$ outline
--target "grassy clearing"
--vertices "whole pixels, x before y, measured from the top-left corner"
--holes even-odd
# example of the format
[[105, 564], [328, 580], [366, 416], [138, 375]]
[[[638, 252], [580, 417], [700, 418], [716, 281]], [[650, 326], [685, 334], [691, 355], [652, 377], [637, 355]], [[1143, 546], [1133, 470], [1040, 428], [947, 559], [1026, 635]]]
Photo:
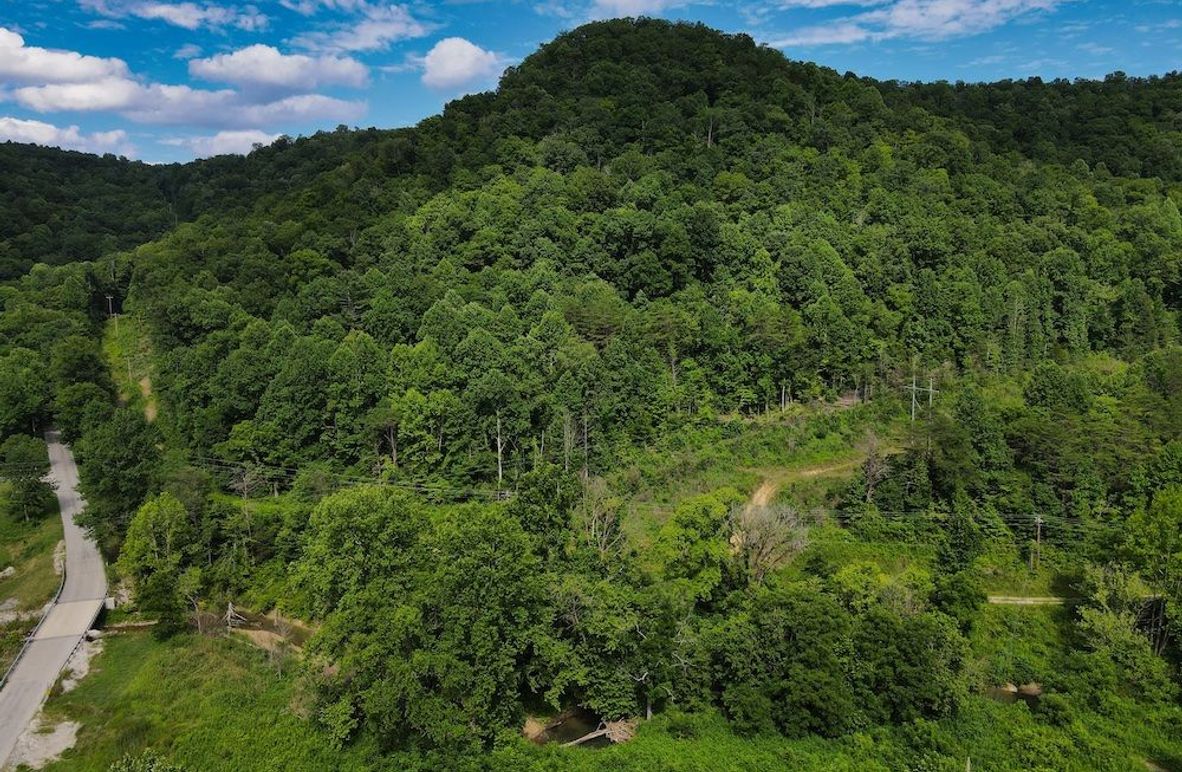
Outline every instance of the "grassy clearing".
[[[10, 566], [16, 570], [12, 577], [0, 580], [0, 619], [4, 619], [3, 614], [39, 611], [56, 593], [60, 580], [53, 567], [53, 553], [62, 537], [62, 526], [59, 518], [48, 512], [41, 517], [26, 523], [23, 519], [10, 517], [5, 510], [6, 485], [0, 482], [0, 571]], [[35, 614], [23, 614], [22, 618], [0, 622], [0, 673], [5, 670], [19, 650], [26, 635], [37, 624], [38, 618]]]
[[61, 519], [48, 511], [26, 523], [22, 518], [14, 518], [5, 513], [4, 500], [6, 493], [6, 484], [0, 482], [0, 571], [9, 566], [16, 568], [15, 575], [8, 579], [0, 579], [0, 603], [12, 597], [18, 601], [17, 608], [28, 609], [39, 607], [52, 598], [61, 580], [53, 569], [53, 553], [62, 536]]
[[76, 746], [49, 769], [104, 770], [125, 754], [151, 748], [192, 770], [275, 770], [374, 769], [370, 747], [360, 744], [341, 752], [334, 751], [329, 739], [298, 714], [299, 707], [291, 675], [279, 675], [267, 665], [266, 655], [241, 640], [183, 635], [162, 644], [146, 633], [126, 633], [109, 638], [102, 654], [94, 660], [92, 673], [72, 692], [52, 697], [46, 709], [55, 719], [67, 718], [82, 722]]
[[838, 411], [796, 406], [791, 412], [745, 421], [736, 420], [711, 426], [686, 429], [667, 439], [662, 447], [643, 451], [607, 479], [609, 484], [626, 502], [625, 532], [634, 544], [644, 545], [680, 502], [690, 497], [730, 486], [749, 495], [766, 481], [774, 482], [774, 500], [815, 507], [826, 503], [834, 482], [855, 472], [857, 456], [854, 446], [861, 439], [870, 406]]
[[149, 422], [155, 421], [158, 414], [158, 400], [151, 383], [151, 349], [143, 324], [133, 316], [122, 316], [107, 322], [104, 329], [102, 349], [118, 393], [120, 403], [141, 409]]
[[977, 688], [1013, 683], [1046, 682], [1058, 668], [1057, 659], [1069, 646], [1073, 621], [1073, 610], [1065, 606], [1033, 606], [985, 605], [969, 636], [973, 657], [969, 678]]
[[[643, 725], [633, 742], [600, 750], [532, 746], [508, 733], [493, 751], [466, 767], [450, 760], [451, 768], [510, 770], [651, 770], [739, 770], [794, 769], [814, 770], [963, 769], [969, 757], [976, 769], [1143, 770], [1145, 759], [1173, 769], [1182, 759], [1182, 710], [1152, 709], [1124, 701], [1112, 716], [1080, 711], [1065, 725], [1020, 703], [1002, 704], [973, 693], [953, 718], [862, 732], [835, 739], [737, 735], [716, 712], [688, 715], [668, 712]], [[53, 696], [48, 706], [51, 716], [81, 721], [77, 745], [50, 769], [105, 770], [115, 759], [150, 748], [191, 770], [432, 769], [441, 761], [404, 754], [382, 755], [368, 738], [337, 752], [325, 736], [303, 717], [291, 667], [281, 677], [268, 664], [265, 654], [238, 640], [185, 635], [161, 644], [144, 632], [111, 637], [90, 674], [73, 693]], [[988, 608], [970, 640], [978, 674], [991, 676], [1005, 657], [1024, 660], [1036, 675], [1050, 665], [1068, 633], [1056, 608]]]

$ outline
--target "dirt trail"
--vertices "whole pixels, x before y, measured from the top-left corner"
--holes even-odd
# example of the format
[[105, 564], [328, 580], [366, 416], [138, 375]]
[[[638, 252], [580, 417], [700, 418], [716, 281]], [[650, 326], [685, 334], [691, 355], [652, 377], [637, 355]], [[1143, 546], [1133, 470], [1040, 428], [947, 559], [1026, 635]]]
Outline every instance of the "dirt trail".
[[749, 508], [770, 505], [778, 491], [786, 484], [796, 480], [810, 479], [848, 471], [861, 463], [863, 459], [859, 457], [835, 463], [818, 464], [801, 468], [790, 468], [771, 470], [763, 470], [764, 479], [752, 494], [747, 504]]
[[772, 501], [780, 486], [779, 481], [770, 478], [764, 480], [752, 495], [748, 503], [748, 507], [766, 506]]
[[153, 394], [150, 377], [144, 376], [138, 383], [139, 389], [144, 400], [144, 411], [145, 419], [150, 423], [154, 422], [158, 413], [158, 408]]
[[1061, 605], [1072, 602], [1075, 599], [1059, 596], [1017, 596], [989, 595], [987, 598], [988, 603], [1002, 605]]

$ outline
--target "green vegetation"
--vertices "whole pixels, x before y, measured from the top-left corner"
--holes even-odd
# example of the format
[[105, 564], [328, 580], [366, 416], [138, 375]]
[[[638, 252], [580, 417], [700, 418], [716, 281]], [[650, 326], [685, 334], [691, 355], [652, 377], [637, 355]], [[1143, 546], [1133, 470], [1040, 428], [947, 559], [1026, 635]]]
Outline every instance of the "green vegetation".
[[[54, 254], [0, 288], [0, 433], [22, 459], [39, 427], [54, 419], [76, 448], [89, 525], [155, 625], [154, 635], [113, 639], [104, 672], [59, 704], [85, 721], [77, 763], [150, 765], [145, 748], [197, 769], [241, 766], [246, 721], [278, 715], [250, 751], [400, 768], [486, 766], [921, 768], [1128, 768], [1180, 764], [1179, 667], [1182, 652], [1182, 362], [1178, 310], [1182, 278], [1182, 155], [1179, 77], [967, 86], [882, 83], [832, 72], [699, 26], [640, 20], [592, 23], [559, 37], [507, 73], [496, 92], [463, 98], [411, 130], [326, 133], [233, 158], [155, 169], [95, 158], [91, 180], [61, 178], [55, 200], [70, 226], [48, 236], [18, 222], [3, 243], [11, 266]], [[297, 673], [270, 672], [261, 654], [186, 632], [234, 601], [315, 623]], [[635, 741], [599, 752], [530, 747], [517, 735], [528, 712], [578, 708], [618, 728], [640, 722]], [[53, 245], [87, 227], [80, 187], [109, 184], [125, 173], [145, 218], [80, 256]], [[982, 693], [1005, 682], [1041, 684], [1037, 706], [997, 703]], [[64, 165], [70, 156], [3, 146], [28, 176]], [[1055, 596], [1068, 602], [1050, 607], [992, 607], [987, 595]]]
[[[1024, 702], [1004, 704], [982, 697], [970, 697], [952, 720], [914, 723], [901, 728], [864, 730], [833, 740], [816, 737], [788, 740], [776, 734], [740, 735], [717, 713], [668, 712], [641, 726], [637, 738], [627, 744], [601, 749], [538, 747], [508, 736], [483, 760], [483, 769], [647, 769], [671, 767], [688, 770], [733, 769], [894, 769], [922, 762], [932, 768], [963, 769], [967, 757], [975, 767], [994, 769], [1144, 769], [1146, 759], [1168, 768], [1180, 761], [1179, 711], [1148, 712], [1133, 703], [1110, 704], [1106, 713], [1062, 713], [1062, 706], [1029, 708]], [[292, 770], [418, 768], [407, 755], [382, 756], [370, 741], [331, 751], [329, 739], [301, 718], [305, 708], [291, 676], [278, 676], [263, 654], [236, 640], [181, 636], [160, 644], [145, 634], [125, 634], [109, 639], [93, 673], [74, 692], [51, 699], [51, 715], [82, 721], [78, 742], [53, 769], [106, 770], [113, 761], [152, 748], [186, 770], [223, 770], [266, 767]], [[1028, 674], [1050, 673], [1055, 653], [1062, 650], [1063, 620], [1056, 609], [987, 608], [973, 640], [973, 657], [996, 668], [1019, 666]]]
[[42, 607], [54, 597], [61, 580], [54, 568], [54, 553], [62, 536], [61, 520], [49, 514], [49, 509], [38, 512], [36, 517], [28, 520], [12, 506], [12, 484], [0, 482], [0, 572], [12, 567], [13, 575], [0, 579], [0, 673], [6, 669], [20, 648], [26, 635], [40, 620]]
[[124, 316], [107, 322], [103, 332], [102, 345], [103, 356], [110, 365], [111, 375], [120, 403], [143, 411], [146, 420], [154, 423], [158, 412], [157, 398], [152, 390], [150, 364], [152, 351], [136, 317]]
[[162, 644], [147, 634], [137, 633], [110, 637], [94, 671], [74, 691], [53, 697], [50, 715], [66, 716], [82, 722], [77, 745], [54, 768], [103, 771], [126, 754], [153, 747], [192, 770], [230, 770], [263, 767], [273, 769], [366, 769], [362, 751], [339, 752], [330, 746], [323, 735], [309, 730], [288, 681], [276, 676], [258, 651], [235, 639], [180, 636]]

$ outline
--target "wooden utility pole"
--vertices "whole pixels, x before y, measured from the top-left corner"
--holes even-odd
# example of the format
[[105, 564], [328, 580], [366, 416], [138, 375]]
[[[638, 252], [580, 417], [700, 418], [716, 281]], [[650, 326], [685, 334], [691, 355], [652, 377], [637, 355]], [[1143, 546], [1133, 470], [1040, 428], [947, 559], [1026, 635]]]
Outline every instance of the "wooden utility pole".
[[1040, 565], [1041, 555], [1041, 527], [1043, 520], [1040, 515], [1035, 515], [1034, 522], [1036, 529], [1036, 538], [1035, 545], [1032, 547], [1029, 558], [1030, 569], [1033, 571]]
[[106, 298], [108, 302], [108, 307], [109, 317], [114, 320], [114, 328], [116, 336], [118, 335], [118, 325], [117, 321], [118, 317], [113, 313], [113, 295], [107, 293]]
[[1036, 531], [1036, 553], [1035, 566], [1037, 569], [1040, 565], [1041, 557], [1041, 526], [1043, 522], [1041, 515], [1036, 515], [1035, 519]]

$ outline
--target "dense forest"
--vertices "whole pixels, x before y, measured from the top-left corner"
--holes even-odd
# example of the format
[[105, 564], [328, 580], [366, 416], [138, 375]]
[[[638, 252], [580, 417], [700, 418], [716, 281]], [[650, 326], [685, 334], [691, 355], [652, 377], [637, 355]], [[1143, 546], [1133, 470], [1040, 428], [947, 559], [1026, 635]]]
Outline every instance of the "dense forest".
[[[0, 145], [0, 440], [0, 469], [27, 470], [38, 454], [31, 437], [53, 421], [76, 448], [90, 526], [160, 638], [187, 634], [194, 619], [233, 600], [314, 624], [297, 679], [326, 746], [411, 768], [486, 762], [516, 768], [564, 759], [518, 740], [526, 712], [580, 708], [610, 722], [649, 718], [675, 739], [715, 715], [738, 737], [867, 738], [842, 750], [889, 768], [961, 768], [989, 724], [978, 708], [984, 683], [1040, 681], [1045, 690], [1020, 749], [996, 750], [995, 767], [1126, 768], [1131, 751], [1099, 725], [1146, 731], [1138, 752], [1165, 766], [1182, 764], [1179, 664], [1182, 629], [1182, 295], [1182, 83], [1177, 76], [965, 85], [881, 82], [786, 59], [779, 52], [696, 25], [617, 19], [566, 32], [504, 74], [497, 91], [463, 98], [411, 129], [324, 132], [231, 157], [160, 167], [13, 144]], [[1000, 651], [983, 674], [973, 654], [997, 583], [1024, 570], [1068, 586], [1071, 604], [1053, 663]], [[710, 464], [755, 469], [842, 446], [856, 453], [848, 474], [820, 493], [750, 501], [741, 476], [683, 491]]]

